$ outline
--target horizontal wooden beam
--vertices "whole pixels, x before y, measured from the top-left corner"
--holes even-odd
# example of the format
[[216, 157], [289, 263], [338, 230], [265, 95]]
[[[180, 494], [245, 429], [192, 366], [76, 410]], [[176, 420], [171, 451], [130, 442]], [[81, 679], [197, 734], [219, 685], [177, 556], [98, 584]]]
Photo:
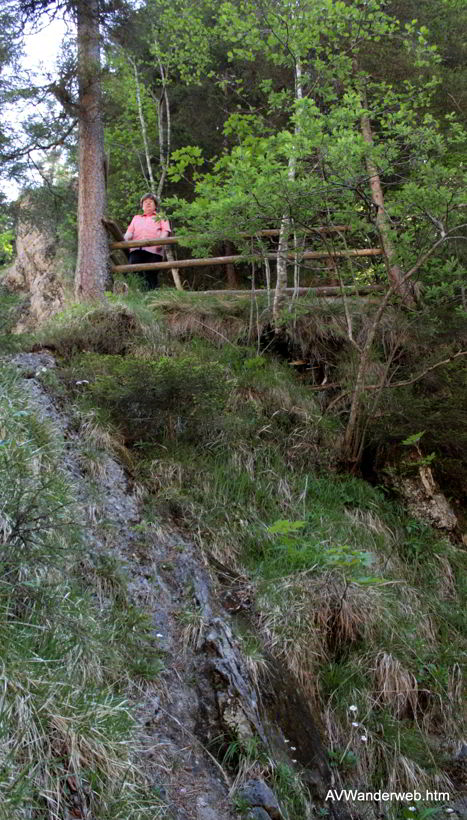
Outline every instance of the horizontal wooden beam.
[[[228, 264], [255, 259], [267, 258], [274, 261], [278, 254], [270, 253], [262, 256], [247, 257], [240, 255], [222, 256], [218, 257], [177, 260], [173, 262], [143, 263], [139, 263], [135, 265], [113, 265], [111, 269], [114, 273], [120, 273], [141, 270], [166, 270], [175, 267], [180, 268], [201, 267]], [[343, 251], [328, 252], [312, 251], [307, 252], [298, 255], [299, 260], [327, 258], [345, 258], [358, 257], [379, 256], [383, 254], [382, 248], [367, 248], [365, 249], [354, 249]], [[292, 253], [288, 253], [286, 258], [294, 262], [296, 255]]]
[[[163, 239], [141, 240], [117, 241], [110, 244], [111, 249], [130, 248], [146, 246], [147, 247], [157, 245], [183, 244], [183, 237], [180, 239], [176, 237], [168, 237]], [[338, 233], [350, 230], [350, 226], [343, 225], [341, 226], [317, 227], [298, 232], [302, 236], [312, 233], [326, 234], [329, 233]], [[241, 233], [237, 235], [241, 238], [250, 238], [276, 236], [280, 235], [280, 229], [265, 229], [253, 234]], [[217, 240], [215, 236], [202, 235], [195, 239]]]
[[[326, 285], [327, 286], [305, 287], [294, 288], [290, 287], [286, 288], [282, 291], [288, 295], [308, 296], [336, 296], [340, 295], [342, 291], [340, 286], [336, 286]], [[267, 289], [261, 289], [239, 290], [223, 290], [193, 291], [197, 295], [223, 295], [243, 297], [263, 296], [267, 295]], [[343, 290], [348, 295], [366, 295], [384, 291], [384, 285], [368, 285], [364, 286], [344, 285]], [[274, 289], [269, 292], [273, 293]]]

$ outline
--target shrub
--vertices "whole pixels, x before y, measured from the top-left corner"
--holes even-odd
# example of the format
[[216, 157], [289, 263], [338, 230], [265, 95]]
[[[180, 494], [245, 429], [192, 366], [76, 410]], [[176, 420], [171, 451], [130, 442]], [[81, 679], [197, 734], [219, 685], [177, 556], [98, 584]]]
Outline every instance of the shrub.
[[89, 395], [94, 403], [104, 408], [114, 422], [122, 431], [127, 442], [171, 440], [182, 439], [196, 442], [206, 440], [220, 424], [220, 417], [226, 391], [226, 372], [221, 366], [214, 363], [200, 364], [195, 358], [188, 356], [177, 358], [164, 357], [156, 361], [142, 361], [134, 359], [107, 356], [97, 359], [87, 359], [87, 365], [98, 367], [96, 377], [89, 385]]

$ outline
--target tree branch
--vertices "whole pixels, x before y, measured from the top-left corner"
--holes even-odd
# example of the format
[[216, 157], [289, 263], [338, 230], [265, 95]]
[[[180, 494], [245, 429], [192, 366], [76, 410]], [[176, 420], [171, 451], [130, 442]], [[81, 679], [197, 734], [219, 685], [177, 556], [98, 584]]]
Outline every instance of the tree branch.
[[[383, 385], [379, 384], [365, 385], [362, 391], [371, 390], [377, 390], [389, 388], [395, 388], [410, 385], [415, 383], [421, 379], [430, 372], [441, 366], [449, 363], [462, 356], [467, 356], [467, 350], [463, 351], [459, 351], [455, 354], [428, 367], [414, 377], [396, 382], [388, 383]], [[329, 383], [331, 384], [312, 386], [310, 389], [314, 391], [320, 391], [339, 388], [339, 383]], [[325, 410], [328, 410], [342, 399], [348, 396], [351, 391], [347, 390], [340, 394]]]

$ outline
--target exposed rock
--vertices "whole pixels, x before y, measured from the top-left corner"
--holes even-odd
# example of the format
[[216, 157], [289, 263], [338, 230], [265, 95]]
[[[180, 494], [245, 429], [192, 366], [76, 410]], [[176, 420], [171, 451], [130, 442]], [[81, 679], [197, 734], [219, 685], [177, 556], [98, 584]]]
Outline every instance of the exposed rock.
[[30, 201], [25, 197], [20, 206], [16, 243], [17, 257], [2, 281], [8, 290], [24, 294], [30, 297], [13, 332], [19, 333], [35, 328], [63, 307], [64, 301], [64, 287], [58, 276], [56, 259], [57, 239], [53, 226], [45, 221], [39, 226], [35, 226], [26, 216]]
[[238, 796], [254, 809], [255, 808], [263, 809], [271, 820], [282, 820], [282, 815], [279, 804], [275, 795], [271, 789], [262, 780], [256, 779], [252, 779], [245, 782], [238, 792]]
[[271, 816], [261, 807], [255, 807], [250, 810], [247, 816], [247, 820], [271, 820]]
[[218, 707], [221, 719], [225, 725], [225, 729], [231, 732], [239, 739], [244, 740], [257, 734], [266, 746], [267, 741], [258, 709], [258, 697], [242, 659], [237, 645], [233, 638], [231, 628], [223, 618], [213, 618], [206, 634], [204, 647], [210, 654], [209, 666], [213, 673]]
[[212, 807], [212, 795], [200, 795], [197, 799], [197, 820], [220, 820], [220, 816], [217, 811], [217, 810]]

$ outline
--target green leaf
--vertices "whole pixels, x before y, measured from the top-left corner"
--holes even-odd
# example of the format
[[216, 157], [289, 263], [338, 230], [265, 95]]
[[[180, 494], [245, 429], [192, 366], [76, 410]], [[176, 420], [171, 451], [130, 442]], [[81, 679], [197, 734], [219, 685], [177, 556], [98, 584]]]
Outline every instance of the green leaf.
[[283, 520], [279, 520], [267, 528], [268, 532], [272, 534], [279, 534], [286, 535], [290, 533], [299, 531], [305, 526], [306, 522], [301, 520], [297, 521]]
[[401, 442], [403, 446], [411, 446], [418, 443], [424, 434], [426, 432], [424, 431], [417, 433], [410, 436]]

